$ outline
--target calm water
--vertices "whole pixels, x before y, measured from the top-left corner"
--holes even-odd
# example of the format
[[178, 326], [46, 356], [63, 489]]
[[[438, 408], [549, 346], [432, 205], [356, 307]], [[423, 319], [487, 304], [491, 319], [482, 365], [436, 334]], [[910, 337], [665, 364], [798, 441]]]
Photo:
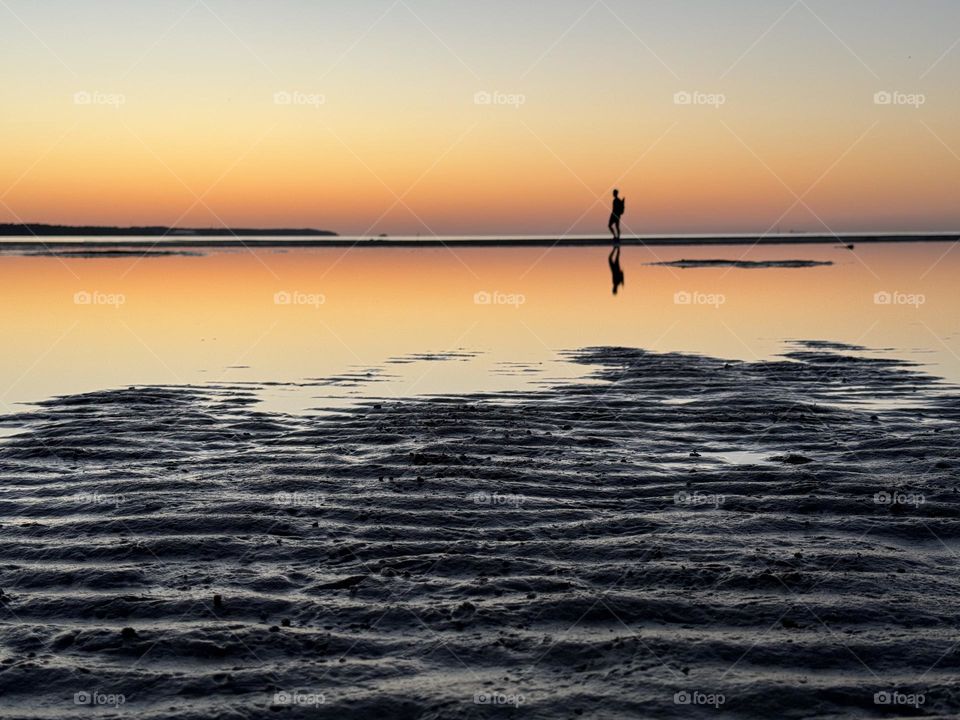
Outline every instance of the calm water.
[[[658, 351], [686, 351], [747, 360], [775, 357], [794, 339], [815, 339], [869, 346], [878, 353], [928, 363], [931, 371], [960, 382], [960, 293], [956, 292], [960, 251], [947, 243], [861, 245], [853, 251], [834, 246], [624, 248], [621, 261], [626, 283], [614, 297], [606, 250], [595, 248], [555, 249], [369, 249], [211, 250], [200, 256], [74, 258], [0, 255], [0, 318], [4, 340], [0, 412], [15, 412], [17, 404], [63, 394], [142, 384], [275, 383], [262, 392], [267, 406], [291, 410], [340, 405], [362, 398], [520, 389], [551, 380], [579, 375], [583, 369], [562, 360], [560, 351], [592, 345], [626, 345]], [[796, 269], [680, 269], [650, 264], [683, 259], [810, 260], [834, 262], [833, 266]]]

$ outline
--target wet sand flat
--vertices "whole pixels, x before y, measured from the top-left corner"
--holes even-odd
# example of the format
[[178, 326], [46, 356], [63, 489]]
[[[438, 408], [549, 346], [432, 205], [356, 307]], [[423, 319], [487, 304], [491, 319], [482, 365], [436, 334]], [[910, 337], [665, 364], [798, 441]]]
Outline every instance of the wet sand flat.
[[843, 346], [806, 342], [776, 362], [730, 362], [699, 356], [596, 347], [571, 354], [593, 374], [592, 382], [569, 382], [538, 392], [367, 402], [357, 409], [309, 416], [262, 412], [249, 386], [140, 387], [56, 398], [6, 421], [0, 448], [2, 531], [0, 542], [0, 716], [63, 718], [101, 716], [156, 718], [818, 717], [951, 716], [960, 711], [958, 639], [960, 515], [956, 485], [960, 410], [956, 391], [903, 361], [868, 359]]

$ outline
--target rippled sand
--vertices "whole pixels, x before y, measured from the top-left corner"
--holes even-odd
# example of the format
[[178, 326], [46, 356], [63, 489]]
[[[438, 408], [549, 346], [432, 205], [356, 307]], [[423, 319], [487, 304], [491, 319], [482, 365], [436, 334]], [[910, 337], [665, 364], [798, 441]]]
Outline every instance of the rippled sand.
[[956, 488], [960, 407], [952, 390], [904, 363], [855, 357], [855, 348], [808, 343], [778, 362], [744, 363], [605, 347], [575, 354], [601, 381], [562, 385], [539, 393], [370, 402], [361, 409], [303, 417], [258, 412], [252, 386], [135, 388], [54, 399], [5, 424], [22, 432], [0, 441], [2, 532], [0, 536], [0, 714], [10, 717], [89, 718], [92, 713], [143, 718], [801, 717], [950, 716], [960, 711], [958, 639], [960, 507]]

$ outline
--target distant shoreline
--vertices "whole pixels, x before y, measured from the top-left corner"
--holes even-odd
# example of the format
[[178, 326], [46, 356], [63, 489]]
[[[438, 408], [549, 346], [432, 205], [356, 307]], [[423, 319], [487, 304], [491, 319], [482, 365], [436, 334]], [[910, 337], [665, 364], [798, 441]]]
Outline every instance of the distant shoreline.
[[[104, 238], [104, 233], [38, 236], [5, 234], [0, 225], [0, 250], [75, 250], [81, 248], [85, 251], [108, 250], [119, 248], [175, 249], [180, 248], [377, 248], [398, 247], [419, 248], [442, 247], [478, 248], [581, 247], [607, 247], [612, 244], [610, 238], [489, 237], [427, 238], [396, 238], [384, 237], [365, 239], [345, 237], [323, 231], [306, 231], [281, 230], [269, 231], [203, 231], [203, 235], [110, 235]], [[849, 245], [885, 243], [960, 242], [960, 232], [944, 233], [882, 233], [755, 235], [748, 234], [624, 237], [620, 243], [624, 246], [672, 246], [803, 245], [818, 244]]]
[[36, 223], [25, 223], [21, 224], [0, 224], [0, 237], [36, 237], [157, 237], [161, 238], [206, 237], [336, 237], [337, 233], [331, 231], [311, 229], [292, 229], [200, 228], [172, 228], [164, 226], [139, 226], [127, 227], [105, 226], [67, 226]]

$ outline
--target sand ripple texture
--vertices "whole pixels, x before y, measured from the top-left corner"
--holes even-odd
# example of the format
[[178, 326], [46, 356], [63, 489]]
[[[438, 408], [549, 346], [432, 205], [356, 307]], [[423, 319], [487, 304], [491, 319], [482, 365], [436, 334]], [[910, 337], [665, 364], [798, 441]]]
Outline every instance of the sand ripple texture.
[[777, 361], [751, 363], [600, 347], [570, 354], [593, 378], [532, 393], [368, 402], [354, 410], [297, 417], [258, 411], [254, 387], [141, 387], [53, 399], [3, 423], [20, 431], [0, 441], [0, 716], [28, 718], [435, 718], [948, 717], [960, 712], [960, 609], [957, 394], [917, 368], [829, 344], [803, 343]]

